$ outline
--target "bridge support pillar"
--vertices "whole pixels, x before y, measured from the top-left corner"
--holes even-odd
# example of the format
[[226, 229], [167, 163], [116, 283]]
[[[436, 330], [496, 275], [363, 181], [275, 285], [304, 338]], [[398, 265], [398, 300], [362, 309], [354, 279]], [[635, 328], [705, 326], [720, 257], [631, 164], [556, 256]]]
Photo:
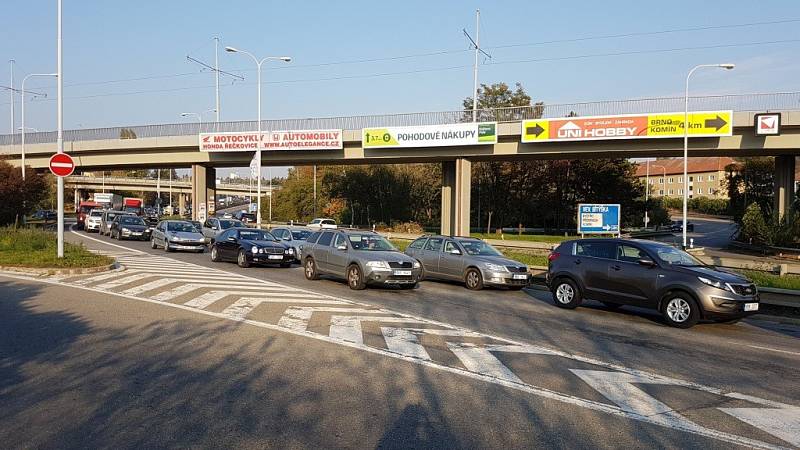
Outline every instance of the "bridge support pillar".
[[182, 193], [178, 193], [178, 213], [182, 215], [185, 212], [186, 208], [186, 194]]
[[204, 220], [214, 213], [214, 203], [216, 196], [216, 168], [195, 164], [192, 167], [192, 216], [193, 220]]
[[77, 211], [78, 207], [82, 198], [81, 197], [81, 190], [75, 187], [74, 192], [74, 206]]
[[780, 217], [789, 212], [793, 205], [796, 193], [795, 188], [795, 176], [796, 160], [794, 155], [783, 155], [775, 157], [774, 198], [774, 210]]
[[459, 158], [459, 159], [442, 163], [442, 197], [441, 220], [441, 234], [455, 236], [469, 236], [470, 228], [470, 201], [471, 179], [471, 163], [468, 159]]

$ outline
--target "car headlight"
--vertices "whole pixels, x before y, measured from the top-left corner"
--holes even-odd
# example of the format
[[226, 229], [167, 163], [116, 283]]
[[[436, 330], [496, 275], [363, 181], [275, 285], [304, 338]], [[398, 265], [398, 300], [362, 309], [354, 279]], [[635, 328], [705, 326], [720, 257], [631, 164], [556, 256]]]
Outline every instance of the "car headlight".
[[391, 269], [386, 261], [369, 261], [366, 263], [366, 267], [382, 269]]
[[701, 282], [705, 284], [722, 290], [731, 291], [727, 284], [722, 282], [718, 280], [713, 280], [708, 278], [702, 277], [698, 277], [698, 278]]
[[294, 254], [294, 250], [293, 248], [289, 248], [284, 252], [287, 254], [293, 255]]
[[251, 247], [251, 251], [253, 254], [257, 254], [259, 252], [259, 248], [257, 246], [253, 246]]
[[120, 230], [123, 232], [129, 232], [131, 231], [127, 228], [124, 227]]
[[496, 272], [508, 272], [508, 270], [505, 266], [491, 263], [487, 263], [485, 266], [489, 271]]
[[420, 268], [421, 266], [420, 262], [418, 261], [414, 261], [413, 266], [415, 268]]

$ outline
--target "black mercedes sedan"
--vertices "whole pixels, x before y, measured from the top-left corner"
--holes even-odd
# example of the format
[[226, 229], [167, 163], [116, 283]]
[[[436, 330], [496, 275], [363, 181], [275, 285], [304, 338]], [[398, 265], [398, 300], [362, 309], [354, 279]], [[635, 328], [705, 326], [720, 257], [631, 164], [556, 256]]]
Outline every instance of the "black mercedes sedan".
[[213, 262], [228, 261], [236, 261], [240, 267], [246, 268], [252, 265], [261, 265], [278, 264], [282, 267], [289, 267], [295, 258], [294, 249], [282, 243], [267, 231], [249, 228], [236, 227], [225, 230], [217, 236], [211, 247], [211, 258]]
[[117, 215], [111, 224], [110, 229], [110, 234], [111, 238], [121, 240], [125, 239], [150, 240], [151, 232], [150, 228], [141, 217], [133, 215]]

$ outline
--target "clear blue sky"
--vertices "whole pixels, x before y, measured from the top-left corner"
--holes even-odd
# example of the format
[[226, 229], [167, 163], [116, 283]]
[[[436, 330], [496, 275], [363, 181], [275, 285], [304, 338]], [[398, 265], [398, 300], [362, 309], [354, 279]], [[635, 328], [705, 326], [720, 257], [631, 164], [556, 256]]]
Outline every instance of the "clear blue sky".
[[[213, 74], [185, 60], [187, 55], [213, 63], [213, 36], [219, 36], [222, 43], [263, 55], [291, 55], [292, 64], [269, 63], [264, 75], [264, 118], [325, 116], [457, 109], [472, 89], [472, 57], [462, 27], [473, 33], [475, 8], [481, 8], [481, 43], [493, 57], [480, 66], [480, 82], [521, 82], [533, 99], [552, 103], [674, 95], [681, 92], [686, 70], [697, 63], [736, 62], [734, 72], [699, 72], [692, 87], [695, 93], [735, 93], [800, 90], [800, 21], [629, 37], [593, 38], [600, 36], [800, 19], [800, 4], [797, 0], [743, 1], [674, 1], [658, 4], [636, 1], [503, 2], [423, 1], [384, 2], [366, 1], [209, 1], [205, 0], [129, 1], [64, 0], [64, 48], [65, 124], [66, 128], [181, 122], [180, 112], [210, 110], [214, 105]], [[26, 73], [55, 70], [55, 0], [3, 0], [4, 24], [0, 31], [0, 85], [9, 85], [9, 59], [16, 59], [16, 87]], [[242, 83], [223, 76], [222, 120], [255, 119], [256, 111], [254, 63], [243, 55], [220, 53], [221, 68], [246, 77]], [[26, 106], [28, 127], [55, 129], [55, 90], [51, 79], [30, 80], [26, 88], [47, 93], [47, 98], [30, 101]], [[543, 61], [561, 57], [750, 43], [793, 39], [797, 42]], [[0, 134], [10, 129], [8, 92], [0, 90]], [[378, 61], [374, 60], [428, 53], [436, 55]], [[354, 60], [373, 60], [368, 62], [325, 65]], [[547, 44], [511, 46], [558, 40]]]

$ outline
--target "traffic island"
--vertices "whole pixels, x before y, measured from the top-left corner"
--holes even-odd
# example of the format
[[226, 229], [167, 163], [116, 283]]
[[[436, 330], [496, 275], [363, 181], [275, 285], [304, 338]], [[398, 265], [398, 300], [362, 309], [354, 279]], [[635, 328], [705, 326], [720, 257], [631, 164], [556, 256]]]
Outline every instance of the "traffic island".
[[93, 273], [111, 270], [117, 267], [113, 259], [107, 256], [93, 253], [81, 245], [77, 245], [64, 242], [64, 258], [57, 258], [57, 242], [55, 233], [33, 229], [1, 228], [0, 233], [0, 270], [26, 273], [32, 275], [76, 274]]

